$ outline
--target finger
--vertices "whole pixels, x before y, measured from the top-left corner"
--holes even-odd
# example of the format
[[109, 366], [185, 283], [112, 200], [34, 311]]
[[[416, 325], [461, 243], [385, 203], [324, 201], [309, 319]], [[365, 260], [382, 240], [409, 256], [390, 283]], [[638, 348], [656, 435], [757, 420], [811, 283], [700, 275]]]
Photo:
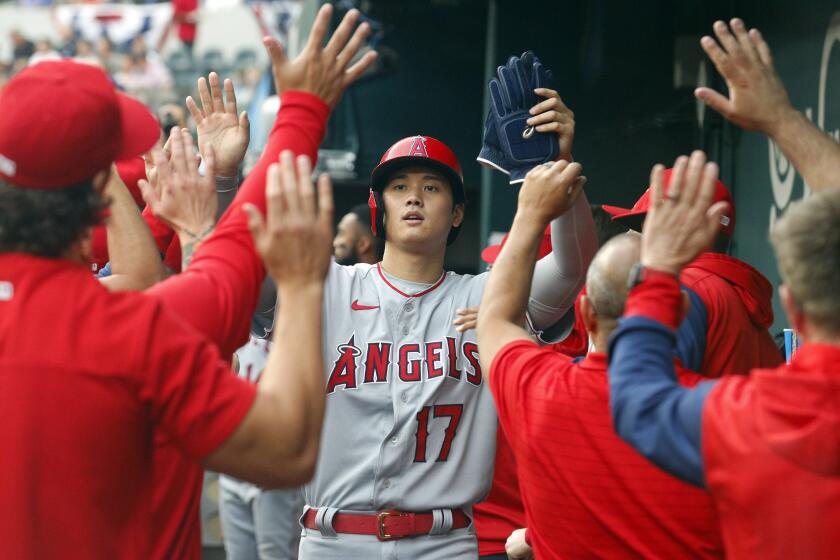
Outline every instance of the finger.
[[199, 97], [201, 101], [203, 111], [206, 116], [213, 112], [213, 104], [211, 95], [207, 84], [207, 80], [203, 77], [198, 79], [197, 84]]
[[681, 194], [688, 161], [689, 158], [685, 156], [679, 156], [675, 161], [670, 178], [669, 183], [666, 188], [663, 181], [663, 198], [667, 197], [671, 199], [678, 199]]
[[198, 176], [198, 169], [200, 160], [196, 151], [195, 148], [192, 137], [188, 129], [184, 128], [180, 132], [181, 139], [183, 144], [184, 156], [189, 175], [194, 178]]
[[713, 28], [718, 39], [723, 47], [730, 56], [734, 58], [739, 56], [742, 54], [737, 39], [732, 35], [728, 26], [725, 22], [719, 20], [714, 23]]
[[655, 164], [652, 169], [650, 176], [650, 201], [649, 214], [654, 213], [662, 202], [664, 197], [664, 180], [663, 178], [664, 166], [660, 164]]
[[218, 74], [215, 72], [210, 72], [209, 79], [213, 108], [214, 112], [223, 113], [225, 109], [224, 101], [222, 93], [220, 80]]
[[346, 67], [349, 63], [356, 55], [359, 50], [364, 44], [370, 32], [370, 26], [366, 23], [362, 23], [356, 30], [350, 40], [338, 55], [336, 59], [338, 64], [342, 68]]
[[334, 204], [331, 178], [326, 174], [321, 174], [318, 180], [318, 194], [319, 220], [324, 231], [329, 234], [329, 240], [333, 237], [332, 233], [334, 216]]
[[742, 52], [748, 59], [755, 62], [758, 61], [758, 55], [752, 42], [749, 37], [743, 21], [739, 18], [733, 18], [730, 23], [731, 28]]
[[296, 175], [293, 155], [290, 150], [286, 150], [281, 153], [280, 160], [280, 167], [284, 200], [289, 217], [296, 220], [301, 216], [301, 206], [298, 182]]
[[186, 96], [186, 105], [194, 120], [196, 124], [196, 126], [200, 126], [204, 119], [204, 113], [199, 109], [194, 100], [191, 96]]
[[175, 174], [186, 176], [188, 172], [189, 165], [185, 156], [185, 149], [183, 137], [178, 127], [173, 127], [169, 140], [171, 152], [170, 163]]
[[266, 226], [264, 218], [257, 207], [250, 203], [244, 203], [243, 208], [248, 217], [248, 226], [256, 245], [265, 230]]
[[280, 165], [277, 163], [272, 163], [268, 168], [266, 175], [266, 188], [265, 192], [266, 202], [266, 217], [267, 227], [273, 229], [277, 224], [282, 223], [283, 217], [286, 210], [281, 176]]
[[563, 124], [556, 122], [551, 122], [551, 123], [539, 125], [535, 129], [539, 132], [551, 133], [549, 132], [558, 133], [562, 133]]
[[140, 179], [137, 184], [141, 192], [142, 197], [154, 214], [160, 203], [160, 198], [155, 190], [148, 181], [144, 179]]
[[714, 39], [708, 36], [701, 37], [701, 46], [712, 61], [715, 67], [722, 76], [728, 80], [734, 75], [735, 70], [729, 55], [724, 51]]
[[304, 216], [307, 220], [316, 218], [317, 214], [316, 209], [315, 190], [312, 179], [312, 167], [309, 157], [305, 155], [301, 155], [297, 157], [297, 172], [302, 216]]
[[328, 3], [323, 5], [318, 12], [311, 28], [309, 38], [304, 50], [311, 51], [320, 51], [329, 26], [332, 15], [332, 5]]
[[534, 93], [543, 97], [550, 97], [555, 98], [562, 101], [558, 91], [548, 88], [535, 88]]
[[695, 201], [695, 205], [704, 215], [710, 207], [713, 200], [719, 171], [717, 164], [713, 162], [709, 162], [702, 166], [701, 175], [699, 182], [700, 183]]
[[263, 38], [263, 44], [271, 61], [273, 67], [281, 66], [287, 62], [288, 60], [284, 49], [280, 42], [274, 37], [267, 36]]
[[243, 111], [239, 117], [239, 124], [240, 128], [244, 130], [244, 134], [249, 138], [251, 137], [249, 133], [250, 129], [250, 122], [246, 111]]
[[771, 51], [768, 45], [764, 40], [762, 35], [758, 29], [752, 29], [749, 33], [750, 38], [754, 45], [761, 61], [763, 63], [768, 66], [773, 66], [773, 60]]
[[[558, 110], [571, 113], [559, 97], [551, 97], [536, 104], [529, 109], [529, 114], [534, 115], [551, 110]], [[534, 90], [537, 91], [545, 91], [543, 90]]]
[[726, 96], [709, 88], [703, 87], [695, 89], [695, 96], [701, 100], [712, 109], [727, 118], [732, 113], [731, 102]]
[[235, 92], [232, 80], [226, 79], [224, 82], [225, 108], [226, 112], [235, 115], [237, 114], [237, 103], [236, 99]]
[[373, 63], [377, 58], [379, 54], [375, 51], [368, 51], [355, 63], [346, 70], [344, 80], [344, 86], [347, 87], [358, 79]]
[[330, 39], [324, 49], [324, 53], [331, 58], [336, 58], [345, 46], [360, 16], [360, 12], [356, 9], [351, 9], [344, 16]]
[[669, 192], [672, 197], [676, 198], [679, 203], [685, 206], [693, 208], [698, 204], [698, 198], [701, 190], [701, 186], [706, 160], [705, 153], [700, 150], [694, 150], [690, 156], [686, 171], [685, 178], [681, 191], [677, 193]]
[[533, 126], [554, 122], [558, 123], [560, 122], [569, 120], [567, 115], [557, 110], [548, 110], [527, 119], [527, 124]]

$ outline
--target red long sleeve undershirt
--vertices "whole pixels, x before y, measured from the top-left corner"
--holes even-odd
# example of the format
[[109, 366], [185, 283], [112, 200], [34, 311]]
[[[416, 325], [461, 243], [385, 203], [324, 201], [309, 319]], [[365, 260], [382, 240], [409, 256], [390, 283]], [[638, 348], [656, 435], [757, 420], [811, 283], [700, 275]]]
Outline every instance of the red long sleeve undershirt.
[[219, 347], [223, 355], [228, 356], [247, 341], [250, 320], [255, 308], [260, 288], [265, 272], [261, 259], [256, 253], [247, 223], [247, 216], [242, 207], [245, 203], [252, 203], [264, 212], [266, 171], [270, 164], [277, 161], [280, 152], [291, 149], [296, 155], [308, 155], [314, 163], [325, 132], [330, 109], [321, 99], [309, 93], [291, 91], [281, 95], [281, 107], [265, 148], [257, 164], [245, 180], [236, 197], [218, 223], [213, 234], [202, 244], [186, 270], [150, 288], [146, 293], [155, 297], [201, 332]]

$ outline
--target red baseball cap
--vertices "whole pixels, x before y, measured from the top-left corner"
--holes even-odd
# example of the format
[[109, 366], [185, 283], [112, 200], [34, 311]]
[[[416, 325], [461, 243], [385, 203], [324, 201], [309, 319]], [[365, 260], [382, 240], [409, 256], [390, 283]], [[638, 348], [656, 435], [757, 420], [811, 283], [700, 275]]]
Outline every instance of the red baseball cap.
[[[636, 231], [641, 232], [643, 222], [650, 205], [650, 188], [648, 188], [631, 209], [607, 205], [602, 205], [603, 210], [612, 215], [612, 220], [620, 223]], [[734, 233], [735, 223], [735, 204], [731, 193], [721, 181], [717, 179], [712, 203], [726, 201], [729, 206], [728, 211], [721, 217], [720, 224], [721, 230], [731, 237]], [[669, 168], [663, 171], [663, 182], [665, 194], [667, 194], [673, 169]]]
[[80, 183], [107, 169], [114, 161], [136, 156], [149, 150], [159, 138], [160, 131], [155, 117], [142, 103], [117, 91], [103, 70], [93, 65], [64, 60], [40, 62], [23, 70], [8, 82], [0, 94], [0, 176], [16, 186], [35, 189], [56, 189]]
[[[509, 236], [509, 232], [504, 235], [501, 243], [494, 245], [487, 246], [481, 253], [482, 260], [488, 264], [493, 264], [497, 258], [502, 248], [505, 244]], [[540, 243], [538, 254], [538, 260], [549, 254], [552, 250], [551, 237], [551, 229], [550, 225], [545, 229], [543, 237]]]

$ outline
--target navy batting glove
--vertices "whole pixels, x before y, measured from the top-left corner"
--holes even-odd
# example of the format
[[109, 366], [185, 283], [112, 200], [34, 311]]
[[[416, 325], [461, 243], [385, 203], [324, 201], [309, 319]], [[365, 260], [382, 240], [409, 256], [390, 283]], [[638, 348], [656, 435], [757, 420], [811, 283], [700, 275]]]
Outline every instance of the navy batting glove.
[[508, 167], [510, 163], [500, 145], [493, 115], [492, 110], [487, 114], [484, 126], [484, 133], [481, 150], [476, 159], [483, 166], [488, 167], [509, 175]]
[[491, 101], [491, 113], [497, 132], [500, 147], [507, 163], [511, 184], [522, 182], [527, 174], [533, 167], [556, 159], [559, 154], [559, 141], [555, 134], [538, 132], [526, 123], [530, 116], [529, 111], [539, 100], [533, 90], [537, 87], [547, 87], [550, 74], [532, 53], [528, 52], [521, 57], [511, 57], [507, 65], [498, 67], [498, 77], [491, 80], [489, 86]]

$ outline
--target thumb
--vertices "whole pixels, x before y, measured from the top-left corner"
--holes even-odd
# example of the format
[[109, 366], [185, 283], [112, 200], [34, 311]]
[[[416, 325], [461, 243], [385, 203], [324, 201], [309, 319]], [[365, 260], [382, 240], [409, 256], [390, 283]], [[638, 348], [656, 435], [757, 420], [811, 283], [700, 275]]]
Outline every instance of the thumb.
[[280, 42], [276, 38], [269, 36], [265, 36], [263, 39], [263, 44], [271, 60], [273, 66], [281, 65], [286, 63], [288, 59]]
[[730, 113], [729, 107], [730, 103], [729, 99], [723, 95], [709, 88], [703, 87], [695, 89], [695, 96], [702, 101], [708, 106], [725, 117]]
[[153, 212], [155, 214], [160, 203], [160, 199], [158, 194], [148, 181], [144, 179], [140, 179], [137, 183], [143, 199]]
[[240, 128], [244, 130], [248, 134], [250, 130], [250, 122], [246, 111], [242, 111], [239, 117], [239, 124]]

